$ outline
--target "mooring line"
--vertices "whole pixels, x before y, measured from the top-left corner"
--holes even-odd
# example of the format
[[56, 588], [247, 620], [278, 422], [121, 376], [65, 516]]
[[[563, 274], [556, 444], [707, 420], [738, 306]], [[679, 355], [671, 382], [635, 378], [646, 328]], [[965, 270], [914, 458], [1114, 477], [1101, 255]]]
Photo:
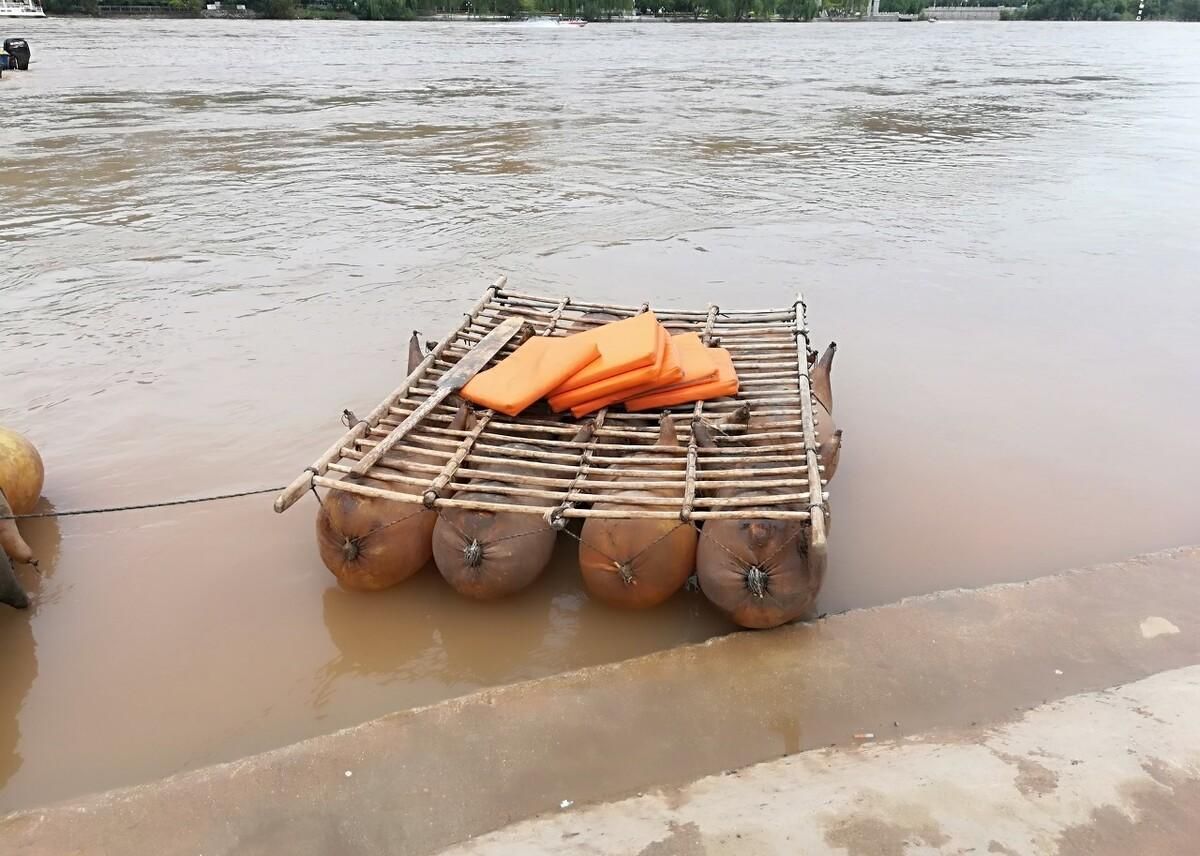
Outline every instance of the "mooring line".
[[207, 503], [256, 495], [281, 492], [286, 486], [274, 487], [197, 497], [147, 503], [58, 511], [35, 512], [24, 514], [0, 515], [0, 520], [17, 520], [64, 517], [100, 514], [152, 509], [193, 504]]

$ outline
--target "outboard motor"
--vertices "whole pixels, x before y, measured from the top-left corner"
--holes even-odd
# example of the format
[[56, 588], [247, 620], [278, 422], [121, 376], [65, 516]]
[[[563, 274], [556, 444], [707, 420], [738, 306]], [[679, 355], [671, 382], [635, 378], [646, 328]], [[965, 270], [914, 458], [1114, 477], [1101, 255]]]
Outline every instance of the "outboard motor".
[[30, 57], [30, 49], [26, 40], [19, 38], [10, 38], [3, 41], [3, 51], [9, 55], [10, 67], [23, 71], [28, 69]]

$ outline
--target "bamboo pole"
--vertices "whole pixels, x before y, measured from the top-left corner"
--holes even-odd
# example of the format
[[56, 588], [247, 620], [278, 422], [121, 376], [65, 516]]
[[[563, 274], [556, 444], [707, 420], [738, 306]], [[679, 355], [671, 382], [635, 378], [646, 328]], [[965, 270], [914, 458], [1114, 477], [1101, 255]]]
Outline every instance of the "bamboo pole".
[[827, 558], [828, 554], [826, 528], [824, 508], [820, 506], [811, 506], [809, 514], [810, 524], [807, 531], [808, 549], [807, 553], [808, 567], [811, 577], [819, 588], [824, 578], [827, 568]]
[[[706, 468], [698, 473], [698, 480], [708, 486], [710, 479], [742, 479], [746, 477], [793, 475], [802, 476], [807, 473], [807, 462], [802, 459], [799, 463], [781, 467], [733, 468]], [[412, 455], [419, 453], [406, 451], [405, 458], [385, 456], [376, 466], [402, 472], [408, 470], [435, 475], [441, 471], [443, 465], [422, 463], [412, 459]], [[534, 460], [533, 453], [523, 452], [528, 456], [522, 459], [522, 465], [533, 472], [564, 473], [558, 480], [570, 482], [579, 466]], [[612, 464], [605, 468], [605, 473], [626, 479], [653, 478], [661, 475], [664, 470], [623, 466], [627, 462], [622, 458], [613, 458], [620, 464]], [[511, 464], [514, 458], [490, 456], [473, 453], [466, 458], [466, 464]], [[459, 475], [492, 477], [495, 472], [466, 466], [459, 469]], [[363, 453], [347, 448], [342, 457], [354, 460], [360, 459]], [[343, 464], [331, 463], [328, 469], [340, 472], [350, 472], [352, 468]], [[442, 455], [426, 451], [418, 452], [441, 461]], [[795, 456], [775, 455], [774, 459], [796, 461]], [[744, 460], [744, 455], [731, 458], [736, 461]], [[724, 486], [744, 485], [745, 481], [739, 481], [736, 485], [732, 483]], [[800, 482], [807, 483], [807, 478], [799, 478]], [[547, 475], [551, 479], [556, 477]]]
[[[798, 483], [807, 484], [807, 462], [790, 466], [780, 467], [752, 468], [706, 469], [699, 472], [698, 479], [701, 485], [713, 485], [712, 479], [721, 480], [738, 479], [738, 481], [722, 485], [727, 487], [746, 486], [746, 477], [753, 477], [763, 474], [769, 476], [796, 475]], [[604, 472], [620, 477], [641, 478], [661, 472], [661, 470], [641, 469], [628, 469], [610, 466]]]
[[[454, 337], [452, 333], [418, 364], [417, 368], [407, 376], [402, 384], [397, 388], [361, 422], [354, 425], [336, 442], [332, 445], [303, 473], [296, 478], [275, 500], [274, 507], [278, 514], [288, 509], [308, 490], [313, 478], [325, 472], [332, 461], [339, 456], [342, 448], [362, 436], [364, 429], [374, 426], [387, 411], [393, 401], [407, 396], [409, 387], [419, 378], [440, 355], [440, 350]], [[500, 276], [484, 293], [464, 318], [458, 329], [469, 323], [471, 317], [499, 292], [507, 282], [506, 276]]]
[[[534, 425], [523, 426], [501, 421], [494, 418], [489, 424], [494, 436], [509, 436], [509, 432], [513, 432], [512, 437], [514, 442], [527, 440], [521, 434], [559, 433], [565, 435], [577, 433], [578, 426], [561, 424], [551, 427], [545, 427]], [[442, 428], [426, 425], [423, 430], [439, 435], [464, 437], [468, 432], [457, 429]], [[400, 424], [400, 420], [386, 418], [379, 423], [383, 425], [395, 425]], [[441, 422], [449, 422], [450, 418], [444, 415], [436, 415], [431, 418]]]
[[[696, 437], [689, 423], [688, 428], [689, 437], [688, 442], [683, 502], [680, 512], [680, 519], [684, 522], [689, 522], [695, 505], [697, 488], [696, 481], [699, 456]], [[712, 346], [714, 324], [720, 308], [715, 304], [710, 303], [707, 312], [705, 324], [700, 336], [702, 344], [706, 347]], [[704, 405], [703, 400], [695, 402], [692, 413], [692, 422], [700, 420]]]
[[[576, 490], [569, 493], [569, 499], [574, 502], [593, 503], [605, 503], [609, 505], [634, 506], [657, 506], [679, 508], [681, 504], [679, 498], [648, 495], [640, 495], [635, 492], [623, 493], [619, 489], [609, 493], [600, 493]], [[697, 497], [694, 502], [698, 507], [715, 508], [769, 507], [773, 505], [790, 505], [809, 502], [810, 496], [808, 491], [796, 493], [745, 497]]]
[[[562, 471], [572, 473], [576, 471], [577, 467], [573, 465], [546, 462], [534, 459], [532, 455], [527, 454], [526, 458], [522, 459], [522, 464], [541, 471]], [[500, 457], [481, 455], [473, 453], [466, 458], [469, 463], [484, 463], [511, 464], [514, 456]], [[405, 459], [386, 456], [376, 466], [402, 470], [409, 466], [409, 462]], [[441, 471], [443, 455], [438, 455], [439, 464], [435, 466], [424, 464], [420, 465], [419, 470], [435, 474]], [[349, 449], [344, 449], [345, 458], [360, 459], [363, 453]]]
[[[734, 507], [693, 511], [693, 519], [790, 519], [807, 520], [810, 516], [809, 512], [790, 509], [776, 509], [765, 503], [756, 508]], [[313, 476], [313, 484], [319, 487], [412, 504], [420, 504], [424, 500], [418, 495], [397, 493], [358, 483], [331, 479], [323, 476]], [[617, 509], [584, 509], [569, 507], [563, 510], [562, 517], [571, 518], [596, 517], [614, 519], [635, 519], [639, 518], [678, 519], [678, 512], [673, 510], [659, 511], [648, 509], [638, 509], [634, 512]], [[442, 498], [435, 501], [435, 508], [449, 507], [542, 515], [545, 511], [545, 506], [520, 505], [470, 500]], [[741, 498], [746, 502], [753, 498]]]
[[[426, 506], [432, 508], [444, 488], [450, 483], [459, 467], [470, 453], [476, 443], [487, 429], [495, 413], [493, 409], [486, 409], [478, 418], [476, 426], [461, 440], [458, 448], [445, 466], [442, 472], [430, 485], [424, 494], [423, 499]], [[557, 324], [563, 310], [569, 302], [569, 298], [565, 298], [559, 302], [552, 315], [545, 330], [540, 334], [544, 336], [549, 335]]]
[[[701, 454], [711, 452], [715, 454], [708, 454], [702, 464], [706, 467], [710, 463], [740, 463], [745, 461], [747, 457], [744, 449], [735, 454], [731, 454], [731, 450], [727, 449], [708, 450], [700, 449]], [[628, 456], [624, 457], [602, 456], [593, 456], [592, 462], [605, 465], [623, 462], [641, 464], [663, 464], [663, 459], [644, 456]], [[804, 448], [801, 445], [788, 454], [776, 453], [760, 454], [756, 453], [753, 457], [755, 461], [797, 461], [797, 456], [795, 452]]]
[[[493, 421], [493, 427], [520, 433], [571, 433], [578, 427], [564, 422], [532, 419], [526, 420], [522, 423], [513, 422], [510, 417], [501, 418], [497, 416]], [[457, 408], [452, 405], [442, 405], [426, 420], [448, 423], [452, 421]], [[389, 416], [380, 420], [380, 424], [397, 425], [413, 411], [400, 407], [391, 407]]]
[[[525, 437], [501, 434], [485, 430], [486, 436], [482, 439], [496, 443], [525, 443], [544, 447], [548, 449], [559, 448], [577, 448], [581, 445], [577, 441], [557, 440], [535, 437]], [[471, 432], [459, 432], [453, 429], [436, 429], [439, 436], [426, 436], [422, 435], [422, 439], [434, 444], [453, 447], [457, 446], [456, 440], [466, 437]], [[379, 429], [372, 429], [371, 436], [376, 437], [383, 436], [384, 432]], [[374, 442], [369, 438], [363, 438], [358, 442], [365, 446]], [[623, 444], [609, 444], [616, 448], [630, 448]], [[575, 425], [573, 436], [577, 433], [583, 422]], [[496, 423], [491, 423], [486, 427], [494, 428]], [[439, 435], [450, 435], [445, 437]]]
[[[574, 462], [578, 460], [578, 455], [571, 455], [555, 452], [544, 452], [512, 448], [510, 444], [503, 444], [481, 443], [477, 442], [475, 448], [495, 452], [500, 452], [509, 459], [516, 458], [527, 460], [543, 460], [569, 462]], [[447, 447], [444, 454], [453, 454], [453, 450], [458, 445], [450, 441], [438, 441]], [[364, 443], [367, 448], [371, 444]]]
[[[502, 289], [498, 295], [498, 303], [507, 305], [533, 308], [542, 307], [551, 307], [557, 303], [555, 299]], [[724, 314], [723, 323], [739, 323], [741, 319], [757, 321], [781, 321], [790, 320], [793, 316], [788, 311], [772, 310], [754, 310], [748, 311], [738, 310]], [[612, 304], [601, 304], [579, 301], [572, 301], [573, 308], [589, 311], [604, 311], [612, 314], [633, 316], [644, 310], [641, 306], [628, 306]], [[656, 309], [654, 314], [660, 319], [693, 321], [699, 323], [707, 317], [707, 310], [699, 311]]]
[[[576, 485], [587, 478], [594, 458], [594, 451], [598, 445], [599, 433], [603, 429], [608, 413], [608, 408], [604, 407], [598, 412], [594, 419], [592, 436], [580, 455], [577, 473], [567, 489], [567, 497], [574, 490]], [[561, 530], [564, 525], [563, 521], [569, 510], [573, 508], [574, 503], [568, 499], [544, 514], [545, 521], [557, 530]]]
[[[521, 442], [549, 449], [564, 448], [581, 448], [579, 442], [538, 439], [534, 438], [510, 438], [490, 436], [485, 433], [478, 443], [478, 448], [500, 451], [505, 449], [510, 442]], [[685, 457], [686, 449], [679, 447], [632, 446], [628, 444], [614, 443], [597, 443], [594, 448], [627, 452], [635, 449], [639, 452], [668, 456]], [[440, 437], [421, 437], [430, 445], [453, 449], [458, 445], [454, 440]], [[378, 442], [369, 438], [363, 438], [355, 442], [364, 449], [374, 448]], [[568, 458], [573, 459], [577, 456], [566, 456], [558, 453], [555, 459]], [[773, 449], [777, 447], [764, 446], [763, 449]], [[373, 436], [378, 436], [379, 432], [373, 430]], [[575, 426], [577, 431], [584, 423]], [[547, 456], [556, 454], [548, 451]], [[790, 445], [778, 448], [790, 448]], [[396, 448], [403, 447], [400, 443]]]
[[824, 484], [817, 454], [817, 443], [813, 411], [813, 396], [811, 392], [808, 359], [808, 331], [806, 305], [802, 293], [798, 293], [793, 308], [796, 314], [797, 329], [796, 340], [798, 356], [797, 375], [799, 384], [805, 452], [808, 468], [808, 477], [812, 492], [809, 509], [812, 530], [809, 534], [810, 561], [819, 562], [819, 571], [823, 575], [825, 567], [825, 510]]
[[471, 451], [475, 443], [488, 426], [493, 412], [489, 409], [484, 411], [477, 419], [476, 425], [461, 441], [455, 451], [436, 478], [429, 485], [427, 489], [423, 494], [423, 499], [425, 506], [431, 509], [441, 493], [451, 481], [459, 467]]
[[[810, 516], [808, 511], [785, 510], [771, 509], [767, 510], [753, 509], [723, 509], [721, 510], [697, 510], [692, 512], [692, 520], [725, 519], [759, 519], [808, 520]], [[678, 519], [678, 511], [656, 511], [643, 509], [633, 512], [620, 510], [591, 508], [587, 509], [569, 508], [563, 512], [562, 517], [574, 519], [600, 518], [615, 519]]]

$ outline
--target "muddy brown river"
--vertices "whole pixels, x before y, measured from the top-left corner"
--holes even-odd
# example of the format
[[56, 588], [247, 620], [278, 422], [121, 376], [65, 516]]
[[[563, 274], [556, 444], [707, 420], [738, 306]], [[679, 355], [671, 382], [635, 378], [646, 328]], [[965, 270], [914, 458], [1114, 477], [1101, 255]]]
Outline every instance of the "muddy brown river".
[[[660, 306], [784, 306], [803, 287], [816, 340], [841, 344], [834, 380], [846, 451], [831, 493], [836, 521], [822, 609], [836, 612], [948, 587], [985, 585], [1199, 540], [1200, 419], [1200, 29], [1170, 24], [596, 25], [581, 31], [498, 25], [51, 20], [0, 23], [0, 35], [25, 35], [34, 50], [33, 70], [0, 80], [0, 423], [34, 437], [48, 462], [47, 504], [63, 510], [285, 484], [338, 435], [341, 408], [367, 410], [402, 377], [408, 331], [440, 335], [499, 272], [523, 290]], [[682, 595], [649, 614], [621, 614], [587, 600], [567, 542], [548, 575], [513, 600], [484, 606], [459, 599], [432, 569], [387, 594], [339, 591], [315, 552], [312, 500], [278, 517], [268, 495], [220, 504], [25, 523], [46, 575], [21, 574], [37, 603], [28, 613], [0, 612], [0, 810], [29, 806], [218, 762], [479, 688], [631, 656], [731, 631], [698, 595]]]

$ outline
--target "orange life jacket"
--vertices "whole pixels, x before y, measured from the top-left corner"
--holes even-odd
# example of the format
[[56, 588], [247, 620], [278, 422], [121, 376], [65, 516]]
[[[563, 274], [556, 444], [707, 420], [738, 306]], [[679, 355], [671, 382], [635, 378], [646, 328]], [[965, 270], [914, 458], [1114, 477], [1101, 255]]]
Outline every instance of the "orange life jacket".
[[478, 405], [490, 408], [513, 417], [600, 357], [600, 352], [596, 342], [576, 336], [560, 337], [532, 336], [512, 354], [493, 367], [475, 376], [459, 391], [462, 397]]
[[708, 348], [709, 356], [716, 363], [717, 373], [715, 378], [691, 384], [676, 385], [666, 389], [656, 390], [646, 394], [625, 400], [626, 410], [633, 412], [651, 409], [661, 409], [677, 405], [727, 396], [736, 395], [739, 388], [738, 378], [728, 351], [722, 348]]
[[[582, 389], [591, 390], [611, 381], [612, 389], [598, 396], [571, 406], [572, 415], [578, 418], [610, 405], [641, 394], [647, 391], [678, 382], [683, 376], [683, 370], [674, 340], [663, 330], [663, 347], [660, 359], [654, 366], [621, 375]], [[618, 386], [617, 380], [624, 381]]]
[[572, 375], [550, 393], [551, 397], [585, 386], [615, 375], [653, 365], [657, 360], [661, 351], [659, 333], [661, 326], [652, 312], [646, 312], [630, 318], [606, 324], [566, 338], [595, 343], [601, 353], [598, 359]]

